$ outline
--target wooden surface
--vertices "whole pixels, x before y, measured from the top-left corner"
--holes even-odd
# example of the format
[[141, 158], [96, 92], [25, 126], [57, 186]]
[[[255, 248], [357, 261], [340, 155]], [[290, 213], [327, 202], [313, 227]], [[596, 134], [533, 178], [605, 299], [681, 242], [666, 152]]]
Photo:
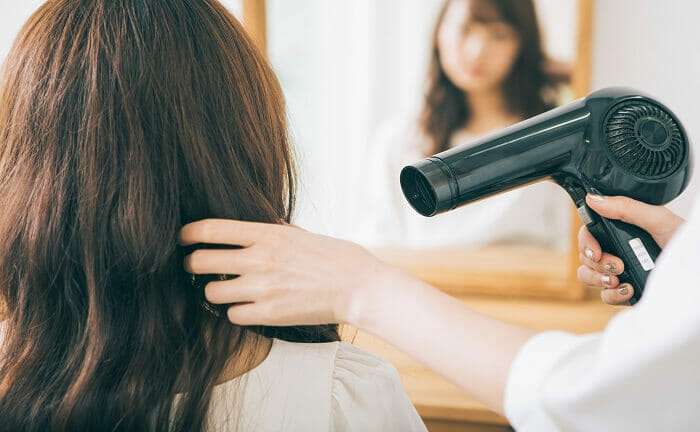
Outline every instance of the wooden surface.
[[489, 246], [476, 249], [413, 250], [396, 248], [375, 249], [371, 251], [380, 258], [453, 295], [478, 294], [485, 295], [533, 297], [556, 299], [582, 299], [585, 295], [585, 287], [577, 282], [571, 283], [571, 255], [569, 251], [558, 251], [550, 249], [522, 246]]
[[577, 35], [576, 58], [575, 65], [572, 76], [572, 87], [575, 98], [584, 97], [590, 93], [591, 87], [592, 55], [593, 16], [594, 10], [594, 0], [579, 0], [577, 22], [578, 26]]
[[243, 24], [249, 34], [255, 42], [261, 52], [267, 55], [266, 14], [266, 4], [265, 0], [243, 0], [242, 6], [243, 18]]
[[[378, 354], [396, 366], [401, 376], [405, 388], [409, 396], [431, 431], [475, 430], [481, 431], [510, 430], [506, 419], [495, 413], [463, 391], [386, 343], [369, 334], [347, 327], [343, 332], [344, 339]], [[459, 299], [479, 312], [513, 323], [539, 330], [558, 329], [580, 334], [600, 331], [613, 316], [625, 308], [605, 305], [600, 299], [598, 290], [586, 290], [586, 298], [582, 301], [564, 301], [491, 298], [480, 296], [463, 296]]]

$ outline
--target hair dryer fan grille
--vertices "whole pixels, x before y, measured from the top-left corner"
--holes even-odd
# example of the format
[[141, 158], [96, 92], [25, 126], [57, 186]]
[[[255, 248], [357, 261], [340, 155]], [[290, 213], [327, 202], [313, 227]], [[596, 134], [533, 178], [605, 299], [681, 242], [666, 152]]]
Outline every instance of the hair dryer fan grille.
[[611, 109], [605, 123], [605, 133], [610, 152], [613, 157], [620, 165], [632, 174], [648, 179], [659, 179], [674, 173], [681, 165], [685, 158], [685, 152], [684, 141], [677, 122], [668, 112], [654, 104], [644, 101], [626, 101]]

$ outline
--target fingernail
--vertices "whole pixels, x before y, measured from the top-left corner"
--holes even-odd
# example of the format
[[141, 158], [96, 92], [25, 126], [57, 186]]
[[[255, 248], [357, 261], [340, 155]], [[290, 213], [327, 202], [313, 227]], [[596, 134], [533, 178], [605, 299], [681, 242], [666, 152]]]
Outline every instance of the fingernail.
[[596, 201], [605, 201], [605, 197], [603, 195], [595, 194], [588, 194], [588, 196], [592, 199]]
[[616, 272], [616, 268], [615, 264], [611, 263], [606, 263], [604, 266], [605, 270], [610, 273], [614, 273]]
[[594, 253], [591, 249], [587, 248], [586, 248], [584, 252], [586, 256], [590, 259], [593, 259], [594, 257]]
[[610, 279], [611, 279], [609, 275], [602, 275], [601, 278], [602, 283], [605, 285], [610, 285]]
[[619, 294], [624, 296], [628, 294], [628, 286], [626, 285], [622, 285], [618, 290]]

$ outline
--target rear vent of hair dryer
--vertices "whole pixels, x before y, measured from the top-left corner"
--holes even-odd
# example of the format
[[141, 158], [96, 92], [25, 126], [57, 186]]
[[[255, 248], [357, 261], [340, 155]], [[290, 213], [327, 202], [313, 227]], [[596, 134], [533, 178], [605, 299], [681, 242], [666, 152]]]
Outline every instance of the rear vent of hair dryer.
[[685, 151], [684, 138], [677, 122], [667, 111], [652, 103], [646, 101], [632, 100], [620, 104], [612, 108], [606, 119], [605, 126], [606, 141], [613, 157], [623, 168], [640, 177], [650, 179], [659, 179], [674, 173], [680, 166], [685, 158]]

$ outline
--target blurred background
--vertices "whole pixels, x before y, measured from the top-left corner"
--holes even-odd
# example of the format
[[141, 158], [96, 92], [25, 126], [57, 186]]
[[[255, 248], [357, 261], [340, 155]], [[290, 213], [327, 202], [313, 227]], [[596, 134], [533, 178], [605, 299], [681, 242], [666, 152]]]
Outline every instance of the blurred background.
[[[367, 246], [383, 258], [453, 293], [472, 292], [579, 299], [585, 292], [575, 280], [577, 253], [574, 242], [579, 223], [567, 194], [547, 181], [508, 192], [432, 218], [421, 217], [408, 206], [400, 191], [398, 176], [403, 166], [457, 145], [466, 145], [483, 136], [602, 87], [619, 85], [637, 88], [665, 102], [682, 120], [693, 143], [700, 127], [700, 108], [695, 100], [700, 94], [700, 57], [694, 52], [699, 33], [695, 21], [700, 5], [690, 1], [619, 0], [615, 1], [569, 0], [221, 0], [249, 30], [277, 73], [286, 97], [290, 129], [300, 168], [295, 223], [309, 230], [352, 240]], [[42, 0], [0, 0], [0, 59], [5, 57], [19, 28]], [[697, 175], [687, 191], [669, 206], [685, 216], [698, 189]]]
[[[389, 121], [418, 111], [425, 88], [432, 36], [443, 0], [266, 0], [267, 51], [286, 94], [291, 127], [301, 163], [301, 187], [297, 218], [299, 224], [312, 230], [352, 239], [357, 237], [357, 219], [373, 209], [358, 207], [358, 194], [366, 193], [365, 178], [377, 146], [377, 137]], [[693, 138], [700, 127], [700, 109], [695, 101], [700, 89], [697, 77], [700, 70], [700, 57], [694, 52], [698, 34], [696, 19], [700, 5], [691, 1], [618, 0], [596, 2], [593, 16], [591, 90], [616, 84], [639, 88], [659, 98], [676, 111]], [[547, 56], [573, 66], [576, 60], [577, 0], [536, 0], [535, 4]], [[0, 0], [0, 58], [4, 58], [19, 28], [41, 1], [37, 0]], [[690, 189], [670, 206], [681, 213], [687, 212], [696, 186], [695, 180]], [[242, 17], [242, 0], [222, 0], [237, 16]]]

